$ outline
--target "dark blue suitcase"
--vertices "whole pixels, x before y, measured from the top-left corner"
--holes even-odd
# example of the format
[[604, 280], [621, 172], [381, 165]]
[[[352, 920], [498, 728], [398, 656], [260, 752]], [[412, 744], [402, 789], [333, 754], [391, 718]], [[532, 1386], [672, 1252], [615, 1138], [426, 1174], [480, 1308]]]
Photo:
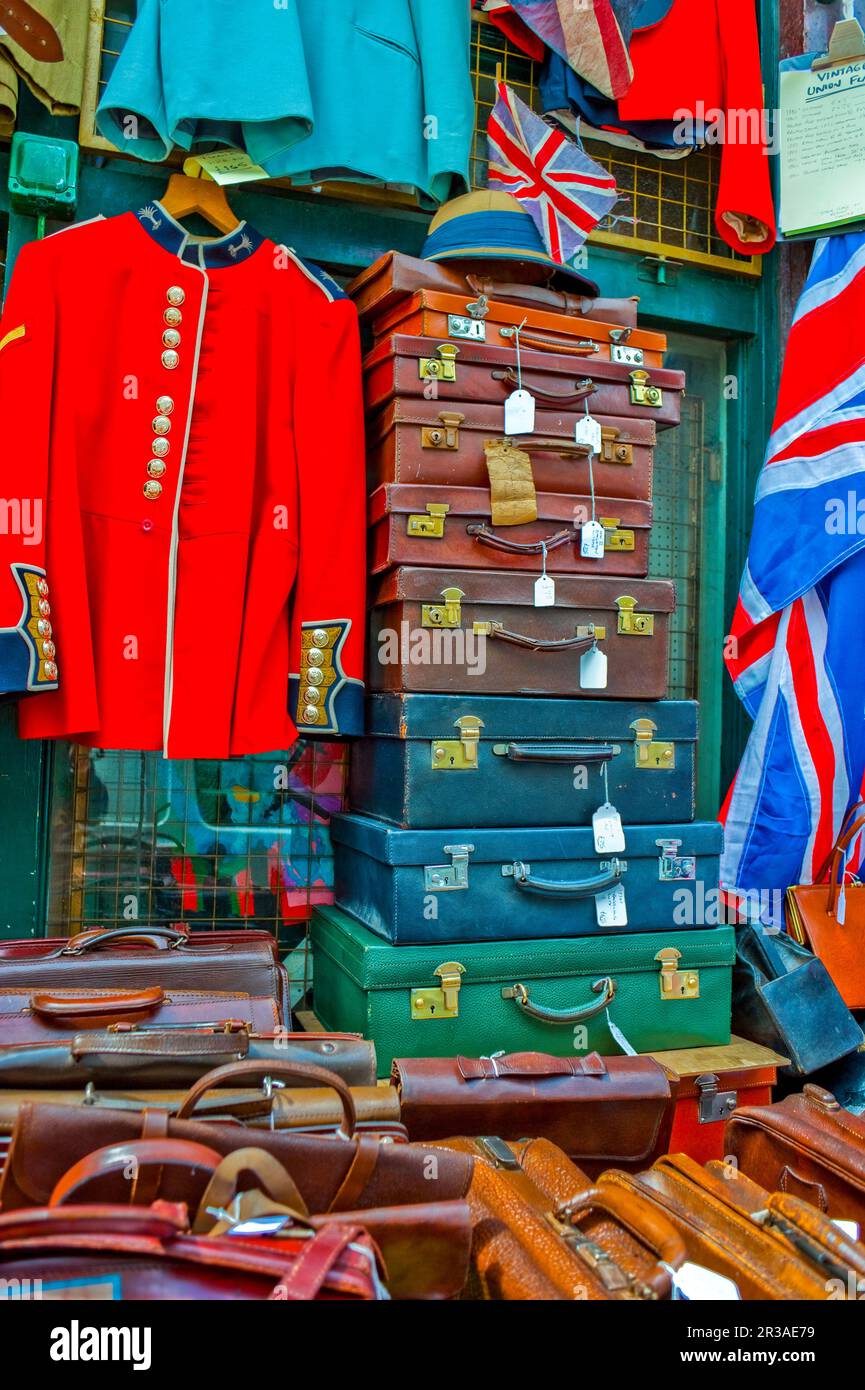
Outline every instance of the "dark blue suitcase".
[[594, 811], [609, 798], [625, 823], [649, 825], [692, 820], [695, 813], [695, 755], [699, 709], [695, 701], [626, 702], [603, 700], [421, 694], [372, 694], [366, 704], [367, 737], [352, 744], [350, 794], [352, 809], [410, 828], [590, 825]]
[[723, 917], [718, 888], [723, 829], [717, 822], [624, 827], [625, 849], [617, 854], [597, 855], [592, 828], [535, 828], [464, 830], [404, 830], [365, 815], [335, 815], [330, 826], [335, 853], [335, 903], [377, 934], [396, 944], [453, 943], [468, 941], [543, 939], [718, 926]]

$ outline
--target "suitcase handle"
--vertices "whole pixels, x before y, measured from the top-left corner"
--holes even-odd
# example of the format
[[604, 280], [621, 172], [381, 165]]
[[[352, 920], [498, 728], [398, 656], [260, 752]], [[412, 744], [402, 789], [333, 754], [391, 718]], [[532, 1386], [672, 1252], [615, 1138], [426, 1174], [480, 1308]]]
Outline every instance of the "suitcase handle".
[[222, 1155], [218, 1151], [194, 1141], [158, 1138], [145, 1139], [102, 1147], [85, 1156], [66, 1171], [56, 1184], [49, 1199], [49, 1207], [56, 1208], [70, 1201], [79, 1200], [81, 1191], [91, 1182], [119, 1173], [128, 1177], [131, 1168], [135, 1175], [130, 1187], [129, 1205], [138, 1205], [140, 1179], [146, 1169], [159, 1171], [166, 1166], [180, 1168], [187, 1172], [198, 1169], [211, 1174], [217, 1169], [222, 1161]]
[[538, 878], [532, 875], [530, 865], [520, 861], [502, 865], [502, 876], [513, 878], [515, 886], [524, 891], [535, 892], [543, 895], [576, 898], [592, 897], [615, 886], [620, 882], [622, 873], [622, 861], [614, 857], [608, 869], [582, 880], [567, 880], [561, 881]]
[[596, 301], [590, 296], [577, 296], [545, 286], [501, 282], [470, 274], [464, 277], [467, 285], [477, 296], [484, 295], [491, 299], [511, 304], [517, 304], [547, 309], [574, 317], [584, 317]]
[[[598, 354], [601, 350], [597, 343], [590, 341], [573, 342], [552, 336], [529, 331], [524, 328], [519, 330], [520, 345], [524, 347], [536, 347], [542, 350], [549, 350], [566, 355], [581, 357]], [[515, 328], [499, 328], [500, 336], [507, 338], [515, 336]]]
[[499, 622], [477, 625], [476, 630], [488, 637], [506, 641], [539, 652], [586, 650], [592, 647], [598, 639], [594, 635], [585, 637], [577, 636], [559, 639], [544, 639], [534, 638], [505, 629]]
[[555, 1025], [570, 1025], [585, 1022], [605, 1011], [614, 998], [617, 990], [616, 982], [611, 977], [605, 977], [594, 982], [591, 986], [593, 993], [603, 993], [600, 1001], [569, 1009], [557, 1009], [534, 1003], [530, 998], [528, 990], [523, 984], [518, 983], [501, 991], [501, 998], [512, 999], [518, 1007], [539, 1021]]
[[153, 987], [139, 992], [125, 993], [121, 992], [87, 995], [68, 995], [32, 994], [30, 1000], [30, 1008], [33, 1013], [46, 1018], [55, 1019], [101, 1017], [137, 1012], [151, 1012], [165, 1002], [162, 987]]
[[621, 751], [620, 747], [610, 744], [530, 744], [510, 743], [506, 745], [494, 745], [493, 752], [515, 762], [561, 763], [563, 764], [609, 762]]
[[[591, 378], [583, 378], [575, 383], [574, 389], [570, 391], [556, 392], [534, 385], [529, 388], [534, 396], [543, 400], [558, 403], [570, 403], [580, 401], [595, 393], [598, 389]], [[491, 371], [492, 379], [514, 386], [522, 385], [521, 378], [513, 368], [506, 369], [495, 369]], [[525, 336], [521, 333], [521, 339]]]
[[576, 1227], [584, 1216], [594, 1212], [605, 1213], [658, 1256], [658, 1265], [642, 1279], [655, 1295], [665, 1298], [670, 1294], [670, 1272], [680, 1268], [687, 1258], [685, 1242], [677, 1229], [661, 1212], [654, 1209], [650, 1202], [627, 1190], [611, 1186], [595, 1187], [580, 1192], [557, 1209], [555, 1213], [557, 1220]]
[[189, 942], [186, 934], [167, 928], [151, 927], [146, 931], [136, 928], [87, 931], [72, 937], [68, 943], [60, 952], [60, 956], [78, 956], [98, 950], [105, 946], [132, 942], [137, 945], [149, 946], [156, 950], [174, 949]]
[[192, 1116], [199, 1101], [208, 1092], [229, 1081], [234, 1083], [243, 1078], [253, 1078], [264, 1084], [273, 1078], [293, 1080], [331, 1089], [336, 1092], [342, 1105], [343, 1120], [337, 1136], [349, 1140], [353, 1137], [357, 1124], [356, 1110], [350, 1088], [338, 1075], [314, 1064], [294, 1063], [288, 1060], [259, 1062], [238, 1062], [228, 1063], [208, 1072], [197, 1081], [187, 1093], [177, 1111], [177, 1120], [185, 1120]]
[[466, 528], [467, 534], [482, 544], [511, 553], [520, 554], [542, 554], [545, 550], [548, 552], [568, 543], [576, 543], [580, 535], [580, 529], [576, 527], [569, 527], [558, 532], [542, 541], [521, 543], [499, 536], [484, 523], [471, 523]]

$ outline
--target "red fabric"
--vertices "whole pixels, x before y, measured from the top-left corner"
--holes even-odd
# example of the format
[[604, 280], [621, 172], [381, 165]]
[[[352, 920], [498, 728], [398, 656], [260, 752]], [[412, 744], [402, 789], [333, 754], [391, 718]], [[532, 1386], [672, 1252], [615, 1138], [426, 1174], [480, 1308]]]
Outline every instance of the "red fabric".
[[[735, 132], [729, 111], [763, 112], [764, 106], [755, 0], [675, 0], [666, 18], [654, 28], [634, 34], [630, 48], [635, 77], [628, 93], [619, 100], [619, 113], [624, 122], [680, 118], [683, 111], [696, 114], [701, 102], [710, 120], [713, 109], [725, 112], [728, 133]], [[768, 156], [762, 142], [728, 139], [724, 142], [716, 221], [719, 235], [738, 252], [749, 256], [770, 251], [776, 240], [776, 223], [771, 189]], [[725, 218], [725, 214], [738, 214], [758, 219], [767, 229], [763, 241], [743, 241]]]
[[543, 61], [546, 51], [546, 46], [542, 41], [509, 6], [508, 8], [486, 12], [489, 19], [507, 38], [513, 45], [530, 58], [538, 62]]

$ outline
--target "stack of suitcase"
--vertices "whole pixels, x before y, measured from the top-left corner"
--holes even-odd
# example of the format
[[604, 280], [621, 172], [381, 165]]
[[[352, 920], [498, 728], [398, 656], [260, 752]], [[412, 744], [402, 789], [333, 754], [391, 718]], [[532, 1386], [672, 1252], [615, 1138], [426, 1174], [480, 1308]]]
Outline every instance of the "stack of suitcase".
[[336, 909], [318, 909], [312, 922], [316, 1012], [326, 1028], [357, 1030], [374, 1039], [384, 1075], [393, 1056], [475, 1055], [526, 1049], [564, 1055], [720, 1045], [729, 1042], [733, 930], [701, 921], [701, 907], [717, 886], [722, 827], [695, 821], [696, 703], [667, 700], [668, 630], [675, 603], [673, 582], [648, 578], [655, 434], [679, 423], [684, 376], [663, 367], [666, 338], [636, 326], [636, 300], [582, 307], [581, 317], [544, 306], [544, 289], [513, 287], [512, 302], [434, 289], [438, 268], [391, 253], [351, 287], [371, 346], [366, 356], [370, 564], [367, 736], [352, 746], [349, 814], [333, 820]]

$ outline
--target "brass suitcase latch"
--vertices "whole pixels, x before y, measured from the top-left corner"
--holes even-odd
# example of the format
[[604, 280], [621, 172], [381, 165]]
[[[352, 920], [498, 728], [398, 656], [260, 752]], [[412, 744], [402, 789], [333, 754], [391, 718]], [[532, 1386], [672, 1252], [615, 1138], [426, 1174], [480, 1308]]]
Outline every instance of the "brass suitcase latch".
[[442, 343], [436, 349], [437, 357], [423, 357], [419, 359], [419, 376], [421, 380], [438, 380], [446, 382], [456, 382], [456, 358], [460, 348], [456, 345], [451, 343]]
[[649, 372], [641, 368], [630, 373], [631, 384], [630, 389], [631, 404], [653, 408], [660, 408], [663, 404], [663, 393], [662, 389], [652, 384]]
[[426, 449], [455, 450], [459, 449], [459, 427], [465, 419], [464, 413], [443, 411], [439, 413], [440, 426], [422, 426], [421, 431], [421, 446]]
[[461, 977], [465, 972], [465, 967], [457, 962], [448, 962], [438, 966], [434, 972], [441, 982], [440, 987], [417, 988], [411, 990], [411, 1018], [416, 1021], [427, 1021], [459, 1017], [459, 995], [461, 984]]
[[635, 551], [635, 534], [633, 530], [628, 528], [620, 528], [619, 518], [599, 517], [599, 521], [605, 530], [604, 545], [606, 551], [631, 552]]
[[422, 628], [456, 629], [460, 628], [462, 620], [461, 609], [461, 599], [465, 596], [463, 591], [455, 587], [451, 587], [442, 591], [443, 602], [437, 603], [423, 604], [421, 608]]
[[484, 726], [483, 721], [474, 716], [466, 715], [453, 722], [461, 735], [458, 740], [433, 740], [431, 747], [431, 765], [433, 770], [478, 770], [478, 751], [480, 731]]
[[661, 950], [655, 955], [654, 960], [659, 963], [660, 969], [659, 987], [661, 1001], [668, 1001], [696, 999], [700, 997], [700, 976], [697, 970], [680, 970], [679, 965], [682, 956], [682, 952], [672, 946]]
[[469, 856], [474, 850], [474, 845], [462, 845], [444, 846], [444, 852], [450, 856], [452, 862], [448, 865], [424, 866], [424, 884], [426, 892], [436, 892], [466, 890], [469, 886], [468, 876]]
[[441, 503], [429, 503], [425, 513], [415, 514], [410, 514], [408, 518], [407, 531], [409, 536], [418, 538], [435, 539], [443, 539], [446, 515], [449, 511], [449, 505]]
[[653, 738], [658, 729], [653, 721], [647, 718], [641, 718], [632, 722], [630, 726], [635, 736], [635, 764], [638, 770], [675, 770], [675, 743], [670, 741], [658, 741]]
[[654, 615], [636, 612], [637, 600], [630, 596], [624, 595], [615, 600], [618, 611], [618, 618], [617, 631], [619, 635], [644, 636], [652, 637], [654, 633]]

